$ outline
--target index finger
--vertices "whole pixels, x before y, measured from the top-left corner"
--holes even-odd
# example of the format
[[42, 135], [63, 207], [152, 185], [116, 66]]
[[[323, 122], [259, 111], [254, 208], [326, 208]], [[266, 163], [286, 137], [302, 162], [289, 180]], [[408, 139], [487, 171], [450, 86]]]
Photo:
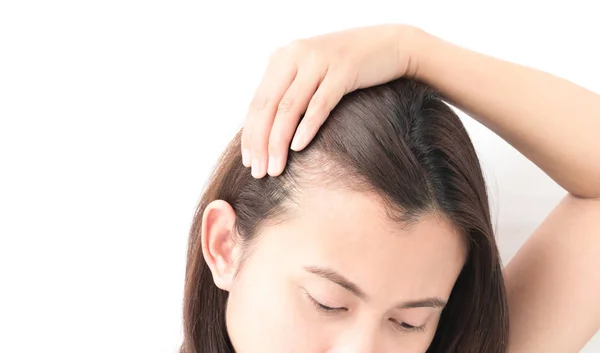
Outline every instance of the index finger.
[[[242, 133], [241, 144], [243, 160], [243, 164], [248, 168], [251, 164], [252, 159], [261, 161], [266, 159], [267, 151], [268, 139], [279, 103], [295, 78], [297, 71], [297, 67], [292, 60], [282, 55], [274, 55], [271, 60], [260, 84], [256, 91], [251, 103], [249, 109]], [[266, 160], [264, 163], [266, 169]]]

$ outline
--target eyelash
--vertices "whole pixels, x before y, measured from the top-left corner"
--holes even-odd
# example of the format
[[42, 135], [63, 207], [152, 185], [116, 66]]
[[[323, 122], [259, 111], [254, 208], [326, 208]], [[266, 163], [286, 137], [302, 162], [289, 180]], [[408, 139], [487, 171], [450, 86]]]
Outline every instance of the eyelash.
[[420, 332], [425, 331], [426, 326], [425, 325], [419, 326], [413, 326], [404, 322], [399, 322], [390, 319], [396, 328], [401, 331], [406, 332]]
[[315, 307], [318, 310], [322, 312], [330, 314], [335, 313], [347, 311], [347, 308], [343, 307], [336, 308], [330, 307], [327, 306], [322, 304], [315, 299], [307, 292], [305, 292], [306, 295], [311, 302]]

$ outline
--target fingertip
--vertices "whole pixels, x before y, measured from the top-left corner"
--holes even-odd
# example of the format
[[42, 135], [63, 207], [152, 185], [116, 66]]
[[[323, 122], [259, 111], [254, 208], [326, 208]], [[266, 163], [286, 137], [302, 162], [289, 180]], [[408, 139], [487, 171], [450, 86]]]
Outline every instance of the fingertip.
[[271, 156], [269, 157], [268, 168], [268, 174], [273, 177], [281, 175], [285, 167], [283, 160], [283, 158], [275, 156]]
[[265, 176], [266, 174], [266, 167], [265, 163], [262, 159], [258, 158], [253, 158], [252, 163], [251, 173], [254, 178], [259, 179]]
[[250, 167], [251, 159], [250, 152], [247, 148], [243, 148], [242, 151], [242, 162], [245, 167]]
[[302, 150], [306, 145], [306, 133], [299, 129], [298, 130], [294, 136], [290, 148], [295, 151], [297, 152]]

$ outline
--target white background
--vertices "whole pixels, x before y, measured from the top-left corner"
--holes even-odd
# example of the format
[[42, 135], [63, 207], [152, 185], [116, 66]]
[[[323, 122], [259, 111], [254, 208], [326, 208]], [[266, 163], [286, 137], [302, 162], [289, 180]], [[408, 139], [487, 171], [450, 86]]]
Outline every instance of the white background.
[[[148, 1], [47, 1], [3, 0], [0, 9], [0, 352], [175, 352], [181, 340], [181, 307], [187, 234], [196, 205], [209, 172], [221, 150], [242, 123], [249, 102], [271, 51], [293, 39], [360, 25], [398, 21], [419, 26], [446, 39], [476, 50], [546, 70], [600, 93], [598, 37], [600, 28], [593, 2], [569, 1], [562, 6], [528, 2], [422, 1], [379, 0], [361, 1]], [[503, 257], [506, 262], [565, 193], [525, 157], [468, 117], [464, 118], [485, 168]], [[599, 336], [583, 352], [600, 352]]]

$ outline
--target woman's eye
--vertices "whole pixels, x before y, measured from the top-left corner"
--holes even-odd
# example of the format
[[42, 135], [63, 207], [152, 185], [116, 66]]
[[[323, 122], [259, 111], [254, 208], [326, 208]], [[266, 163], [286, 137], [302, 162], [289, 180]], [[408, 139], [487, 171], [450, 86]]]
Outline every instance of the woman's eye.
[[416, 326], [409, 324], [405, 322], [399, 322], [395, 320], [391, 319], [390, 319], [398, 329], [405, 332], [424, 331], [425, 329], [425, 325], [420, 326]]
[[343, 307], [332, 307], [325, 305], [321, 303], [315, 299], [309, 294], [306, 292], [307, 297], [316, 308], [317, 310], [328, 313], [334, 313], [338, 312], [347, 311], [347, 308]]
[[409, 329], [410, 330], [415, 329], [415, 326], [408, 324], [404, 322], [403, 322], [399, 325], [403, 328]]
[[329, 312], [333, 312], [342, 310], [345, 308], [339, 308], [329, 307], [325, 305], [321, 304], [317, 302], [315, 303], [318, 304], [320, 310], [323, 310]]

